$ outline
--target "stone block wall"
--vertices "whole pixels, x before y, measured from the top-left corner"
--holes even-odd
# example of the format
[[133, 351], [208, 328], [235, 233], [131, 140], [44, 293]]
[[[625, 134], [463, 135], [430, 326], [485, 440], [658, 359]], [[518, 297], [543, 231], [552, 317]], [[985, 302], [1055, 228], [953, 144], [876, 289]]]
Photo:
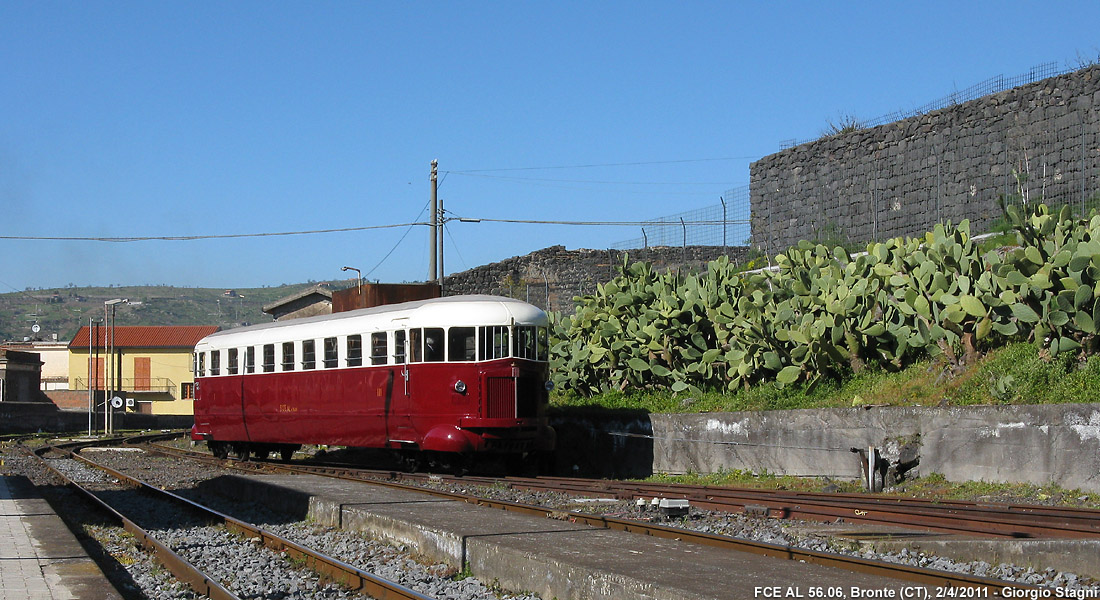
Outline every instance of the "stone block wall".
[[[987, 231], [1001, 216], [997, 198], [1024, 195], [1034, 202], [1044, 197], [1049, 203], [1070, 204], [1087, 209], [1100, 189], [1100, 65], [1004, 91], [934, 112], [877, 127], [827, 137], [768, 156], [750, 165], [752, 245], [772, 255], [801, 240], [862, 242], [924, 233], [940, 222], [970, 220], [973, 233]], [[1027, 179], [1021, 186], [1013, 172], [1027, 174]]]
[[625, 256], [631, 263], [641, 261], [652, 263], [655, 269], [697, 271], [705, 269], [707, 263], [725, 254], [734, 262], [745, 262], [748, 258], [750, 249], [746, 247], [697, 246], [679, 247], [663, 247], [629, 250], [566, 250], [564, 246], [553, 246], [529, 254], [482, 266], [446, 277], [444, 281], [444, 295], [475, 294], [491, 294], [521, 299], [548, 310], [570, 313], [574, 311], [573, 296], [595, 293], [597, 284], [606, 282], [618, 276]]

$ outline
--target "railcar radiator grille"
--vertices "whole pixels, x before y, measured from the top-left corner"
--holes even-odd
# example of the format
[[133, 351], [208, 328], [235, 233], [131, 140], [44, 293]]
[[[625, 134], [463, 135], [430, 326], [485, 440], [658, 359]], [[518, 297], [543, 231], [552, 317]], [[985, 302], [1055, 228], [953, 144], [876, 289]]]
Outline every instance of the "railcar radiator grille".
[[537, 417], [538, 402], [543, 388], [538, 377], [521, 377], [517, 379], [509, 377], [490, 377], [488, 381], [486, 412], [486, 418], [532, 418]]
[[485, 418], [514, 418], [516, 414], [516, 392], [515, 379], [508, 377], [490, 377], [488, 380]]

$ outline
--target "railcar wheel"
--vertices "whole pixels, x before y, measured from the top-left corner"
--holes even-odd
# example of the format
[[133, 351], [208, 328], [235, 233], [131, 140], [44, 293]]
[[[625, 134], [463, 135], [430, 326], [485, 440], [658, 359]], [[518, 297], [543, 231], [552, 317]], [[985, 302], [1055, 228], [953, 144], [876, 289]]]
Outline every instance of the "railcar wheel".
[[451, 460], [450, 469], [453, 474], [457, 477], [461, 477], [470, 472], [473, 462], [473, 455], [463, 453], [456, 456]]
[[242, 462], [249, 462], [251, 451], [247, 443], [237, 443], [232, 445], [232, 452], [236, 455], [238, 460]]
[[416, 454], [406, 454], [402, 456], [402, 466], [406, 473], [415, 473], [422, 467], [422, 457]]
[[291, 461], [294, 453], [296, 452], [298, 448], [293, 446], [286, 446], [280, 449], [280, 455], [282, 462], [286, 463]]
[[208, 447], [213, 455], [218, 459], [225, 460], [228, 458], [230, 450], [228, 444], [224, 442], [210, 441], [212, 442], [208, 442]]

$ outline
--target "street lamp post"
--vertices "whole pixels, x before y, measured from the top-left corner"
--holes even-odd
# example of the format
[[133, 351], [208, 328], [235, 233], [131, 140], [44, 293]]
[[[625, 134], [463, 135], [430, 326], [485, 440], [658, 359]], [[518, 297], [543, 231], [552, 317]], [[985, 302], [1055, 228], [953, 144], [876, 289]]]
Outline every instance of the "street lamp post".
[[[91, 437], [93, 433], [94, 401], [94, 393], [98, 385], [98, 372], [93, 355], [93, 347], [98, 348], [98, 336], [96, 336], [95, 344], [93, 344], [93, 323], [100, 321], [89, 316], [88, 336], [88, 436]], [[93, 376], [96, 385], [93, 388]], [[95, 331], [98, 333], [98, 327]]]
[[355, 271], [357, 274], [357, 291], [360, 296], [362, 292], [361, 288], [362, 284], [362, 278], [361, 274], [360, 269], [348, 266], [341, 267], [341, 271]]
[[115, 379], [118, 375], [119, 368], [114, 365], [115, 335], [116, 308], [118, 304], [129, 304], [129, 299], [115, 298], [104, 302], [105, 312], [104, 318], [106, 334], [104, 343], [106, 359], [105, 370], [105, 376], [107, 380], [105, 384], [104, 410], [105, 412], [104, 435], [110, 435], [113, 428], [111, 405], [111, 397], [115, 390]]

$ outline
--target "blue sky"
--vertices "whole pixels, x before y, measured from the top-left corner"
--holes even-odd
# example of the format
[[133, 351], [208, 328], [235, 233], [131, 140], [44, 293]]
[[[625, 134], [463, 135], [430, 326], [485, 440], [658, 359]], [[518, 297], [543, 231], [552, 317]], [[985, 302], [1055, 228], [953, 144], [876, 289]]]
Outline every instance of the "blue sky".
[[[727, 189], [748, 185], [750, 162], [779, 150], [782, 140], [813, 138], [847, 115], [865, 119], [918, 106], [998, 74], [1015, 75], [1047, 61], [1064, 67], [1100, 57], [1100, 3], [1094, 2], [667, 2], [65, 2], [8, 0], [0, 5], [0, 236], [45, 237], [207, 236], [383, 226], [426, 220], [429, 162], [439, 159], [441, 198], [453, 216], [525, 220], [640, 221], [715, 204]], [[428, 276], [428, 229], [415, 226], [327, 234], [186, 241], [98, 242], [0, 239], [0, 291], [75, 285], [169, 284], [208, 287], [244, 287], [342, 279], [341, 265], [359, 267], [370, 280], [417, 281]], [[450, 273], [550, 246], [600, 248], [641, 235], [638, 228], [451, 222], [447, 230], [445, 268]]]

